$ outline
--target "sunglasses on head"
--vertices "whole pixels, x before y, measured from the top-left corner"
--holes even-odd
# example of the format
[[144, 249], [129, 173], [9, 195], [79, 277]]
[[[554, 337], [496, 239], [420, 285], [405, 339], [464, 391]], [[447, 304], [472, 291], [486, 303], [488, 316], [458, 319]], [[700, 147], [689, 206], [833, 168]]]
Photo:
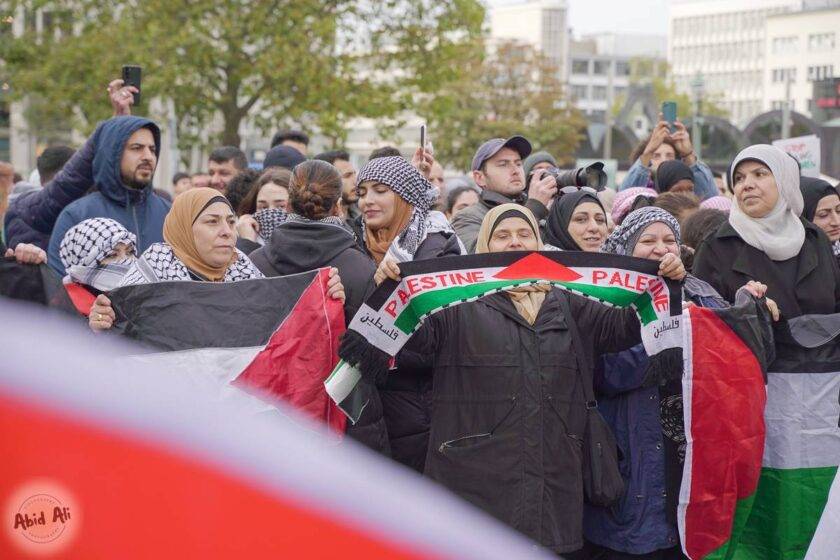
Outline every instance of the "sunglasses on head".
[[581, 187], [575, 186], [566, 186], [558, 189], [558, 197], [569, 194], [573, 194], [581, 191], [596, 196], [598, 191], [594, 188], [586, 186]]

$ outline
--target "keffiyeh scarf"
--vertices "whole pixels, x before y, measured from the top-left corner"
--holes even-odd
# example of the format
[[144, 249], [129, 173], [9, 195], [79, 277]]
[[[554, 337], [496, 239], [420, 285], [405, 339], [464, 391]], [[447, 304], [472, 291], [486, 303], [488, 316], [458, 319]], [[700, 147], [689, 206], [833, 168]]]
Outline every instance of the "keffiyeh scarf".
[[253, 216], [259, 225], [259, 235], [265, 243], [268, 241], [274, 231], [281, 225], [287, 223], [324, 223], [338, 226], [348, 231], [351, 231], [344, 226], [343, 220], [336, 216], [328, 216], [319, 220], [312, 220], [295, 213], [290, 213], [278, 208], [268, 208], [257, 211]]
[[[413, 207], [411, 218], [407, 227], [396, 236], [386, 254], [399, 262], [410, 261], [423, 241], [431, 231], [452, 231], [451, 227], [443, 214], [439, 212], [433, 213], [429, 211], [438, 197], [439, 191], [427, 179], [404, 158], [399, 156], [371, 159], [359, 172], [356, 183], [357, 187], [364, 182], [373, 181], [386, 185]], [[441, 214], [434, 217], [430, 214]]]
[[677, 245], [681, 244], [679, 222], [669, 213], [662, 209], [654, 207], [643, 207], [632, 212], [625, 217], [620, 225], [610, 235], [602, 247], [600, 252], [632, 256], [633, 249], [644, 228], [650, 224], [657, 222], [663, 222], [674, 232]]
[[[166, 281], [187, 281], [196, 279], [174, 253], [169, 245], [165, 243], [155, 243], [148, 248], [139, 259], [134, 262], [121, 283], [121, 286]], [[225, 271], [224, 282], [231, 282], [264, 277], [247, 256], [237, 249], [238, 259]]]
[[105, 218], [91, 218], [78, 223], [67, 231], [61, 242], [59, 250], [59, 257], [66, 269], [76, 266], [90, 267], [98, 265], [101, 261], [111, 255], [119, 244], [128, 245], [133, 253], [136, 246], [136, 236], [113, 219]]

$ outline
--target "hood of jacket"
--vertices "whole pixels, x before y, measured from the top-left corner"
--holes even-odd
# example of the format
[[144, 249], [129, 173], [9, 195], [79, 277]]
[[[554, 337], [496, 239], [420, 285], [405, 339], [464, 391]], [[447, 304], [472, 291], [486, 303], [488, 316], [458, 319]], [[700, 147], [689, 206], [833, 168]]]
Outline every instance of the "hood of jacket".
[[277, 227], [265, 247], [265, 252], [271, 263], [280, 273], [289, 274], [306, 271], [325, 266], [348, 248], [359, 248], [351, 232], [339, 225], [317, 222], [287, 222]]
[[139, 201], [150, 195], [152, 191], [152, 185], [151, 180], [144, 190], [139, 191], [131, 189], [122, 182], [120, 169], [122, 156], [126, 144], [131, 135], [140, 128], [147, 128], [151, 131], [155, 141], [155, 153], [159, 157], [161, 136], [159, 127], [151, 120], [133, 116], [118, 116], [101, 123], [96, 132], [96, 150], [92, 165], [94, 182], [96, 188], [103, 196], [120, 205], [125, 206], [131, 201]]

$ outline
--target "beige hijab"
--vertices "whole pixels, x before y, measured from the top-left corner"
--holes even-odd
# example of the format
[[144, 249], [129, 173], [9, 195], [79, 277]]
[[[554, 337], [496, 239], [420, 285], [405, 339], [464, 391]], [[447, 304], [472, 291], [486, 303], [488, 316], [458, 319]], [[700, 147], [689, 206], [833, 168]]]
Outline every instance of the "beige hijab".
[[[538, 250], [544, 247], [540, 237], [538, 223], [531, 211], [527, 208], [517, 204], [510, 203], [500, 205], [493, 208], [485, 215], [477, 238], [476, 253], [490, 253], [489, 244], [493, 232], [498, 224], [497, 222], [502, 215], [508, 213], [516, 214], [505, 217], [520, 217], [528, 222], [533, 229], [538, 243]], [[507, 291], [517, 311], [529, 324], [533, 326], [546, 295], [552, 288], [548, 283], [528, 286], [521, 286]]]
[[221, 281], [224, 277], [228, 267], [238, 259], [238, 254], [234, 251], [230, 261], [220, 267], [212, 267], [201, 259], [195, 244], [192, 227], [198, 217], [211, 202], [229, 202], [216, 189], [206, 188], [192, 188], [175, 197], [171, 208], [164, 221], [163, 232], [164, 239], [171, 247], [177, 258], [190, 270], [200, 275], [210, 281]]

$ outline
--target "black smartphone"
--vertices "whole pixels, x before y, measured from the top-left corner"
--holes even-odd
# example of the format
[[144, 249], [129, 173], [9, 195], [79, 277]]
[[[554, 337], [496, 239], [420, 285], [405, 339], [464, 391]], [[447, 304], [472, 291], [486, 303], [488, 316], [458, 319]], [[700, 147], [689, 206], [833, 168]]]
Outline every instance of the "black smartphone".
[[420, 146], [425, 152], [426, 144], [426, 124], [422, 124], [420, 128]]
[[138, 89], [138, 92], [133, 93], [133, 106], [139, 106], [141, 98], [140, 90], [141, 92], [141, 78], [142, 70], [140, 66], [132, 65], [124, 65], [122, 68], [122, 79], [124, 83], [124, 86], [132, 86]]
[[677, 117], [677, 103], [672, 101], [666, 101], [662, 103], [662, 109], [663, 119], [669, 123], [671, 133], [675, 133], [676, 129], [674, 125]]

